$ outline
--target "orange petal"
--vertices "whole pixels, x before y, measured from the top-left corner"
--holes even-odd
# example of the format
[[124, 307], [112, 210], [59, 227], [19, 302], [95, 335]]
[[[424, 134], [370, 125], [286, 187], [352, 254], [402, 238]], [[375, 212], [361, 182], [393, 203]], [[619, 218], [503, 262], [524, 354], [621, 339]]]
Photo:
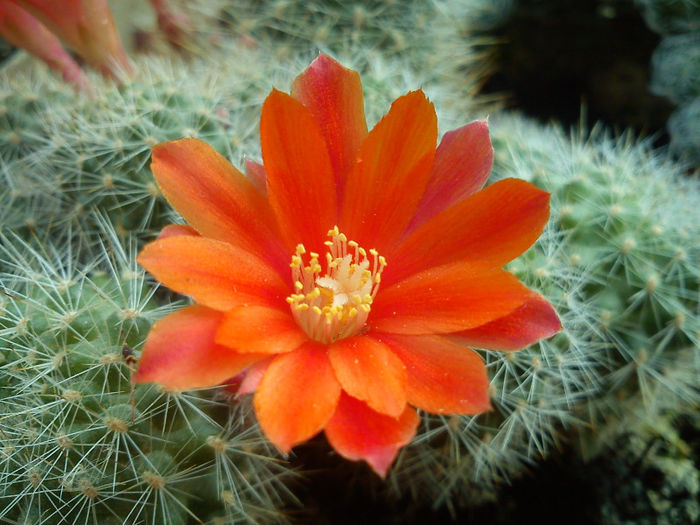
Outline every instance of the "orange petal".
[[435, 151], [437, 136], [437, 121], [434, 108], [421, 91], [416, 91], [399, 98], [392, 105], [387, 115], [377, 124], [364, 141], [358, 154], [358, 159], [345, 185], [341, 212], [340, 230], [366, 248], [377, 248], [381, 252], [383, 248], [400, 237], [409, 223], [423, 194], [429, 177]]
[[247, 252], [225, 243], [202, 237], [180, 235], [152, 242], [146, 245], [136, 260], [151, 273], [163, 284], [177, 292], [191, 296], [197, 302], [218, 310], [226, 311], [247, 304], [287, 307], [284, 298], [288, 288], [276, 272], [261, 260]]
[[309, 342], [297, 350], [277, 356], [267, 368], [254, 396], [254, 406], [259, 423], [267, 438], [283, 453], [287, 453], [292, 447], [309, 439], [322, 429], [333, 414], [337, 405], [341, 389], [327, 356], [325, 346], [313, 342]]
[[561, 324], [557, 315], [549, 302], [533, 292], [533, 297], [515, 310], [503, 317], [472, 329], [456, 333], [450, 334], [450, 338], [462, 344], [493, 350], [518, 350], [526, 347], [541, 339], [550, 337], [561, 330]]
[[342, 456], [351, 460], [365, 460], [379, 476], [383, 479], [401, 447], [409, 443], [415, 435], [420, 419], [415, 410], [408, 405], [398, 419], [375, 412], [364, 403], [343, 393], [333, 416], [325, 427], [325, 434], [332, 447]]
[[260, 127], [262, 155], [266, 172], [269, 201], [276, 216], [287, 249], [290, 255], [298, 243], [304, 243], [307, 249], [321, 253], [325, 252], [323, 242], [326, 238], [327, 231], [337, 223], [337, 202], [335, 182], [329, 154], [318, 124], [309, 110], [293, 97], [274, 89], [263, 104]]
[[288, 273], [289, 254], [276, 242], [273, 216], [264, 196], [255, 188], [249, 180], [209, 145], [197, 139], [182, 139], [157, 145], [153, 150], [151, 168], [161, 191], [174, 208], [203, 236], [227, 242], [247, 250], [270, 263], [284, 275]]
[[44, 61], [48, 67], [61, 74], [63, 80], [74, 86], [77, 90], [91, 93], [89, 81], [78, 64], [62, 46], [60, 40], [38, 20], [24, 9], [11, 1], [0, 2], [0, 33], [10, 44], [24, 49]]
[[499, 267], [516, 257], [530, 247], [539, 236], [549, 216], [549, 194], [524, 181], [515, 179], [506, 179], [493, 184], [452, 206], [424, 224], [406, 238], [394, 253], [384, 253], [389, 265], [382, 276], [383, 285], [395, 282], [424, 269], [461, 260], [494, 267]]
[[474, 415], [491, 409], [488, 392], [489, 381], [485, 365], [481, 357], [471, 349], [439, 336], [404, 336], [392, 335], [380, 337], [404, 363], [407, 371], [407, 390], [408, 402], [419, 409], [434, 413]]
[[359, 336], [340, 340], [329, 347], [328, 354], [337, 378], [343, 389], [350, 395], [365, 402], [375, 411], [394, 417], [399, 417], [404, 411], [406, 403], [406, 373], [404, 365], [391, 351], [388, 347], [379, 341], [365, 336]]
[[166, 238], [185, 235], [188, 236], [200, 236], [200, 234], [190, 226], [176, 224], [172, 224], [164, 227], [158, 236], [158, 241]]
[[267, 176], [263, 165], [254, 161], [245, 158], [245, 171], [246, 175], [253, 185], [261, 194], [266, 195], [267, 193]]
[[474, 122], [445, 134], [437, 148], [428, 185], [411, 224], [411, 230], [420, 225], [458, 201], [480, 190], [488, 178], [493, 161], [493, 148], [490, 140], [487, 120]]
[[369, 323], [376, 331], [415, 335], [455, 332], [479, 326], [510, 313], [532, 297], [532, 292], [518, 281], [516, 277], [501, 269], [479, 270], [464, 262], [434, 268], [415, 275], [386, 289], [379, 289], [369, 317]]
[[216, 336], [216, 342], [241, 352], [267, 353], [265, 354], [289, 352], [297, 348], [307, 340], [308, 336], [301, 330], [292, 317], [288, 308], [283, 310], [261, 306], [248, 305], [236, 308], [227, 312], [223, 319]]
[[358, 73], [344, 67], [328, 56], [320, 54], [294, 82], [291, 95], [309, 109], [319, 125], [327, 146], [334, 172], [337, 187], [342, 188], [344, 181], [354, 162], [361, 144], [367, 133], [367, 127], [365, 119], [361, 81]]
[[234, 376], [255, 362], [267, 356], [251, 353], [241, 354], [215, 343], [214, 338], [223, 313], [196, 304], [175, 312], [156, 322], [149, 333], [139, 361], [138, 369], [133, 379], [137, 383], [151, 382], [161, 384], [170, 389], [183, 390], [215, 386]]
[[20, 5], [36, 17], [54, 34], [69, 47], [78, 53], [93, 67], [97, 68], [102, 74], [116, 77], [123, 72], [131, 72], [131, 67], [106, 0], [74, 0], [57, 2], [53, 0], [10, 0]]

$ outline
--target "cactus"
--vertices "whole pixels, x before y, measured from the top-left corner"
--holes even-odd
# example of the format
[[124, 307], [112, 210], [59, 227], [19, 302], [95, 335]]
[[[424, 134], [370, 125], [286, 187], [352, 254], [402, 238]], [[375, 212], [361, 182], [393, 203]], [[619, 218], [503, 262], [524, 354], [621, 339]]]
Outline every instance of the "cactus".
[[81, 255], [69, 244], [59, 245], [43, 242], [34, 246], [9, 233], [0, 239], [0, 257], [11, 271], [0, 274], [3, 295], [0, 310], [0, 434], [3, 448], [0, 457], [0, 520], [22, 523], [185, 523], [189, 520], [219, 517], [227, 522], [282, 521], [281, 506], [290, 499], [283, 480], [291, 475], [288, 466], [274, 458], [244, 404], [232, 405], [208, 392], [168, 392], [151, 385], [131, 388], [131, 351], [138, 352], [151, 322], [179, 306], [179, 302], [156, 303], [157, 288], [135, 264], [135, 239], [123, 244], [106, 221], [98, 220], [104, 226], [101, 258], [78, 264]]
[[700, 477], [696, 466], [693, 462], [692, 435], [698, 431], [697, 422], [681, 419], [660, 418], [651, 425], [617, 439], [614, 453], [604, 461], [596, 462], [595, 467], [601, 481], [601, 493], [605, 496], [601, 508], [604, 521], [615, 525], [630, 524], [657, 524], [696, 523], [700, 518], [700, 505], [697, 500], [700, 493]]
[[671, 149], [683, 159], [696, 167], [700, 162], [700, 130], [698, 126], [698, 106], [700, 102], [700, 93], [698, 89], [698, 78], [700, 78], [700, 38], [698, 34], [700, 27], [700, 5], [692, 0], [637, 0], [651, 29], [664, 36], [652, 57], [652, 79], [650, 88], [654, 93], [667, 97], [678, 106], [670, 118], [667, 126], [671, 139]]

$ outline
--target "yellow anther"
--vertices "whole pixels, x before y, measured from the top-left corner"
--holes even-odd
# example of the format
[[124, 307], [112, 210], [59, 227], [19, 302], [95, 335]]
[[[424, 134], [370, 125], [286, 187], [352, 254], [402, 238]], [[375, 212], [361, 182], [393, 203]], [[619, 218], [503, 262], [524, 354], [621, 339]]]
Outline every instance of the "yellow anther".
[[348, 239], [336, 226], [328, 232], [330, 239], [324, 243], [328, 249], [324, 256], [325, 272], [320, 262], [318, 253], [309, 252], [306, 265], [304, 265], [302, 255], [307, 253], [303, 245], [299, 244], [291, 263], [294, 292], [287, 299], [296, 321], [311, 339], [324, 343], [328, 343], [359, 333], [364, 327], [371, 309], [371, 305], [379, 287], [380, 275], [386, 265], [386, 260], [378, 254], [376, 249], [369, 250], [370, 260], [367, 256], [368, 252], [356, 242]]

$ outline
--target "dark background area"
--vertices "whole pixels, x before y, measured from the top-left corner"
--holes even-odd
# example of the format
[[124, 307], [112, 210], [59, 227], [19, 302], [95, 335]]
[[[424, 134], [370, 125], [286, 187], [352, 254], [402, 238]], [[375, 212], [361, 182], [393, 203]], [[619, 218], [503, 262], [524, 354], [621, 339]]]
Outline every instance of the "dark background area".
[[664, 127], [674, 106], [665, 99], [649, 92], [651, 55], [661, 38], [646, 26], [639, 8], [632, 0], [520, 0], [508, 20], [489, 34], [499, 40], [493, 75], [484, 86], [485, 93], [504, 93], [508, 105], [542, 121], [557, 119], [567, 126], [579, 123], [582, 106], [587, 124], [600, 121], [620, 131], [628, 127], [643, 135], [655, 134], [659, 145], [667, 141]]

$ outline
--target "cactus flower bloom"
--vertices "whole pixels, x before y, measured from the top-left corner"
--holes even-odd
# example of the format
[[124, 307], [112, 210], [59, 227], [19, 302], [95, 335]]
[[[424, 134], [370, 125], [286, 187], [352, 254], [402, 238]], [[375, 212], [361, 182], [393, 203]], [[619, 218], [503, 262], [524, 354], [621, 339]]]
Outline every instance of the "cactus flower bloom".
[[364, 460], [383, 477], [400, 449], [414, 437], [419, 420], [416, 409], [443, 414], [476, 414], [489, 410], [488, 379], [483, 359], [466, 345], [509, 351], [519, 349], [560, 330], [560, 323], [550, 304], [501, 267], [527, 249], [539, 236], [549, 214], [549, 195], [523, 180], [506, 179], [482, 189], [494, 158], [486, 122], [480, 121], [446, 133], [439, 144], [435, 109], [421, 90], [400, 97], [371, 131], [367, 131], [359, 75], [321, 54], [295, 81], [290, 95], [274, 89], [263, 104], [260, 128], [263, 164], [247, 162], [247, 178], [210, 147], [194, 138], [160, 144], [153, 149], [152, 169], [162, 193], [190, 225], [169, 227], [140, 253], [138, 262], [169, 288], [192, 297], [195, 303], [156, 322], [146, 340], [135, 380], [181, 389], [215, 386], [245, 370], [241, 391], [254, 393], [254, 409], [264, 434], [283, 454], [322, 431], [338, 454], [353, 460]]
[[62, 46], [60, 40], [40, 22], [21, 7], [8, 0], [0, 0], [0, 33], [10, 44], [22, 48], [41, 59], [53, 70], [60, 74], [64, 80], [79, 91], [89, 91], [89, 81], [78, 64]]
[[[58, 40], [77, 53], [91, 66], [99, 71], [105, 76], [116, 78], [122, 73], [131, 73], [131, 68], [106, 0], [0, 0], [0, 18], [4, 15], [12, 15], [14, 19], [11, 27], [4, 30], [0, 24], [0, 34], [11, 36], [10, 41], [36, 55], [55, 69], [59, 66], [64, 79], [68, 74], [70, 82], [79, 87], [82, 86], [74, 80], [73, 63], [69, 67], [62, 67], [66, 60], [57, 50]], [[21, 25], [15, 24], [21, 11], [23, 20]], [[35, 18], [34, 24], [29, 24], [25, 19]]]

